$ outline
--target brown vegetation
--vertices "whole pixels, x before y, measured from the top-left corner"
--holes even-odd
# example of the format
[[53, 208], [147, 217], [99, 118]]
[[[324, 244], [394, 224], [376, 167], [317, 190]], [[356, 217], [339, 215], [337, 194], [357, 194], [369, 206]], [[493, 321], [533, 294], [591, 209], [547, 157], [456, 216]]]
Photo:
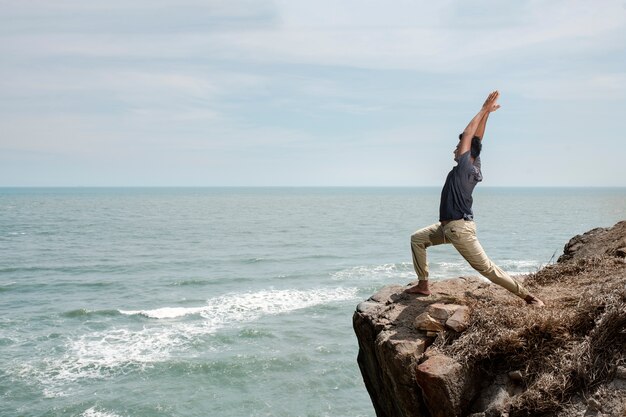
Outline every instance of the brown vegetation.
[[[463, 277], [431, 283], [432, 296], [424, 297], [404, 292], [406, 287], [398, 285], [387, 286], [359, 305], [352, 319], [359, 344], [358, 363], [377, 415], [381, 417], [497, 417], [536, 416], [571, 417], [575, 416], [626, 417], [626, 220], [606, 229], [596, 229], [571, 239], [557, 263], [546, 267], [525, 279], [525, 285], [547, 304], [541, 309], [531, 307], [504, 289], [476, 277]], [[448, 325], [452, 309], [469, 311], [458, 327]]]
[[[619, 251], [612, 250], [599, 256], [587, 257], [571, 256], [528, 277], [526, 283], [528, 288], [546, 302], [545, 309], [531, 309], [526, 306], [513, 305], [506, 299], [468, 296], [472, 316], [469, 329], [459, 336], [450, 332], [436, 341], [437, 349], [468, 367], [479, 370], [486, 375], [493, 375], [519, 370], [523, 376], [523, 392], [511, 399], [509, 416], [532, 416], [562, 412], [581, 398], [599, 397], [609, 407], [622, 407], [615, 415], [626, 415], [626, 398], [612, 398], [622, 396], [624, 391], [612, 390], [606, 384], [614, 378], [617, 369], [626, 365], [626, 262]], [[626, 221], [616, 225], [626, 230]]]

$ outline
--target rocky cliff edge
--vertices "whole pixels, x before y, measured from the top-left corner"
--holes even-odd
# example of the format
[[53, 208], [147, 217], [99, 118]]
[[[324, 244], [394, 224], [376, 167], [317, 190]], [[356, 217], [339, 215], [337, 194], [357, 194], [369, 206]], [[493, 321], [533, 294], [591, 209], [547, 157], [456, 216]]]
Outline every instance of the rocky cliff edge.
[[403, 293], [405, 286], [391, 285], [383, 288], [369, 299], [359, 304], [352, 320], [359, 345], [358, 364], [378, 417], [529, 416], [626, 416], [626, 220], [610, 228], [597, 228], [569, 240], [558, 262], [522, 279], [530, 290], [547, 303], [544, 309], [533, 309], [505, 290], [478, 277], [461, 277], [431, 284], [433, 295], [425, 297]]

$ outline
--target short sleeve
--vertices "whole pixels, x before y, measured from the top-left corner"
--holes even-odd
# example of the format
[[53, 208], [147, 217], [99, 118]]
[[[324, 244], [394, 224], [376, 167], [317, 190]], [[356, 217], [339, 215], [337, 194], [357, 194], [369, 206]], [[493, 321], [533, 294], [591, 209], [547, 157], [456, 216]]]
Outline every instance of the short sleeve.
[[476, 157], [473, 164], [474, 166], [475, 167], [480, 170], [481, 168], [481, 163], [480, 156], [479, 156], [477, 157]]
[[471, 161], [471, 155], [470, 151], [468, 151], [459, 156], [458, 163], [459, 170], [462, 172], [466, 172], [468, 173], [473, 171], [473, 165]]
[[463, 178], [471, 179], [471, 181], [479, 182], [482, 181], [481, 164], [480, 157], [475, 158], [473, 164], [471, 158], [471, 153], [472, 152], [468, 151], [459, 157], [458, 166], [460, 176]]

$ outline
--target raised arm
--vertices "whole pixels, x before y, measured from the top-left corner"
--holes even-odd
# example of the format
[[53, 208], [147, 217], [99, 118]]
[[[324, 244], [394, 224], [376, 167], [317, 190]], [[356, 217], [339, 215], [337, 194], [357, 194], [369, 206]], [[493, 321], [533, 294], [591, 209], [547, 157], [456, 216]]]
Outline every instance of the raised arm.
[[486, 99], [481, 109], [469, 123], [462, 133], [459, 146], [459, 155], [460, 155], [470, 150], [472, 138], [477, 135], [482, 139], [486, 125], [486, 123], [489, 113], [495, 111], [500, 107], [497, 103], [497, 99], [499, 98], [499, 91], [493, 91]]
[[486, 124], [490, 113], [488, 112], [483, 115], [483, 116], [474, 135], [475, 136], [479, 137], [481, 141], [482, 141], [486, 127]]

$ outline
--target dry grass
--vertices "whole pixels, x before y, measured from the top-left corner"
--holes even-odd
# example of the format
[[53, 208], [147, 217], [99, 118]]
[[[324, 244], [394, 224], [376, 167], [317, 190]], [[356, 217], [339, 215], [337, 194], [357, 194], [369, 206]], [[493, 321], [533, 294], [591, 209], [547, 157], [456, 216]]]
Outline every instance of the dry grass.
[[534, 309], [519, 305], [512, 305], [509, 299], [498, 297], [492, 299], [471, 297], [472, 319], [469, 329], [459, 336], [449, 335], [437, 341], [437, 348], [471, 368], [476, 368], [488, 375], [514, 370], [521, 370], [525, 376], [525, 392], [513, 398], [510, 407], [510, 416], [534, 416], [558, 412], [575, 394], [584, 397], [612, 378], [616, 367], [626, 365], [626, 265], [623, 258], [606, 257], [578, 260], [549, 266], [528, 278], [527, 286], [547, 303], [546, 309]]

